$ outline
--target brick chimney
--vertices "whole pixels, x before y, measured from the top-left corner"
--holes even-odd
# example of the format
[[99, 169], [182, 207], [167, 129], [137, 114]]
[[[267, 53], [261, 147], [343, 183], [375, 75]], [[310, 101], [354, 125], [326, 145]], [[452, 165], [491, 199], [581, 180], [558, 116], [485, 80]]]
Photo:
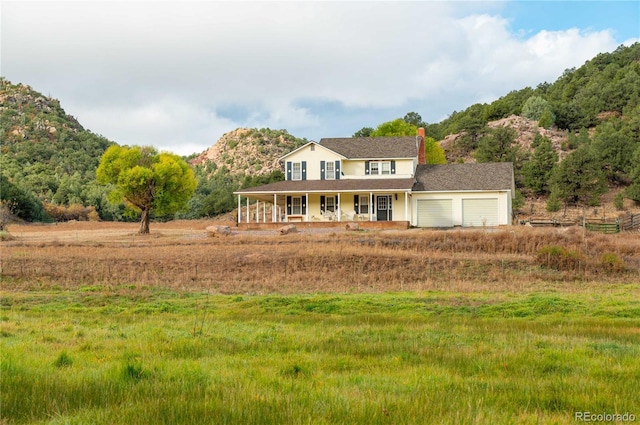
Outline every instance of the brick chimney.
[[417, 129], [416, 143], [418, 151], [418, 165], [422, 165], [426, 164], [425, 138], [425, 129], [421, 127]]

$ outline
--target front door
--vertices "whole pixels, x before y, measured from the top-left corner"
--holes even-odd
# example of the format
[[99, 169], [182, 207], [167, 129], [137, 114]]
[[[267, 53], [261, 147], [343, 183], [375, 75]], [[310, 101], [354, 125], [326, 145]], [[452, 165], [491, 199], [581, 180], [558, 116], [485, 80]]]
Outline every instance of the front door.
[[377, 221], [392, 221], [392, 196], [388, 195], [382, 195], [380, 196], [376, 196], [377, 201], [376, 202], [376, 217]]

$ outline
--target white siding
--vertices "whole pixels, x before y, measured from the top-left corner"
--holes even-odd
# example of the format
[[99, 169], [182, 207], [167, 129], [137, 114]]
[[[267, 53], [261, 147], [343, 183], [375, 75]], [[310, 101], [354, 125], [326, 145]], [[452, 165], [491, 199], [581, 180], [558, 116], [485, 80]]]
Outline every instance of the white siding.
[[[335, 153], [317, 144], [315, 145], [309, 145], [301, 149], [290, 154], [283, 158], [284, 165], [286, 173], [286, 161], [299, 162], [306, 161], [307, 163], [306, 176], [307, 180], [321, 180], [321, 161], [334, 161], [342, 159], [341, 157]], [[312, 146], [314, 146], [314, 151], [310, 150]]]

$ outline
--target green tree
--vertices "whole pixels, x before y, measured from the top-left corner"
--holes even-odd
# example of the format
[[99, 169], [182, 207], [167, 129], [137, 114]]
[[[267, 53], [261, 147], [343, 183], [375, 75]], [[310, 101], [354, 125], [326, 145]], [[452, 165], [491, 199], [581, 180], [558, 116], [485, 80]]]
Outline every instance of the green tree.
[[415, 125], [405, 122], [403, 119], [399, 118], [398, 119], [380, 124], [376, 129], [372, 131], [370, 135], [371, 137], [392, 136], [415, 136], [417, 132], [417, 128]]
[[407, 123], [411, 124], [417, 127], [426, 127], [426, 123], [422, 119], [421, 115], [416, 112], [409, 112], [404, 116], [403, 120]]
[[153, 147], [138, 147], [118, 146], [114, 145], [107, 149], [101, 158], [96, 174], [98, 182], [102, 184], [113, 184], [114, 188], [110, 195], [110, 201], [123, 201], [141, 214], [139, 234], [149, 234], [149, 215], [152, 210], [157, 214], [173, 214], [185, 206], [193, 194], [197, 184], [194, 174], [190, 167], [177, 155], [163, 152], [159, 154]]
[[517, 133], [514, 129], [507, 127], [502, 127], [491, 130], [480, 139], [475, 155], [477, 162], [515, 162], [517, 155], [517, 148], [513, 146]]
[[630, 174], [632, 181], [631, 185], [625, 190], [625, 196], [633, 200], [637, 203], [640, 203], [640, 145], [635, 150], [633, 154], [632, 160], [634, 164]]
[[537, 96], [532, 96], [527, 99], [522, 108], [522, 116], [529, 119], [536, 121], [540, 120], [546, 110], [550, 109], [550, 105], [546, 100], [541, 97]]
[[638, 134], [638, 128], [633, 128], [628, 120], [623, 121], [618, 120], [601, 123], [596, 129], [592, 144], [594, 149], [601, 160], [601, 165], [610, 181], [624, 182], [633, 165], [632, 158], [635, 148], [640, 145], [640, 137]]
[[446, 164], [447, 162], [444, 150], [438, 143], [436, 140], [430, 137], [425, 137], [425, 159], [427, 164]]
[[600, 196], [606, 191], [606, 178], [601, 166], [599, 158], [590, 146], [583, 146], [570, 154], [556, 167], [551, 180], [552, 192], [565, 206], [578, 204], [591, 206], [599, 204]]
[[541, 139], [535, 143], [536, 146], [530, 159], [523, 167], [523, 172], [524, 184], [531, 189], [537, 194], [549, 193], [549, 184], [552, 171], [558, 160], [558, 155], [552, 145], [551, 140], [538, 134], [536, 139]]
[[353, 137], [370, 137], [372, 132], [374, 131], [374, 129], [370, 127], [363, 127], [363, 128], [359, 130], [355, 133], [354, 132]]
[[550, 108], [546, 108], [540, 117], [539, 121], [538, 122], [538, 126], [547, 129], [551, 128], [555, 123], [555, 115]]

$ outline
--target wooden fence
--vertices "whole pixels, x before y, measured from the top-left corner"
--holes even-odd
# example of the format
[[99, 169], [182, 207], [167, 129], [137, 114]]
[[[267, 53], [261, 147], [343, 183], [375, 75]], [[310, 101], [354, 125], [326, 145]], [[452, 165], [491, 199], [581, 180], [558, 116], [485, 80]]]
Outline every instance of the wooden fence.
[[636, 214], [634, 215], [629, 215], [616, 219], [615, 222], [594, 222], [592, 221], [583, 223], [586, 229], [592, 231], [596, 231], [606, 233], [618, 233], [622, 231], [631, 231], [636, 229], [640, 229], [640, 214]]
[[634, 215], [629, 215], [619, 219], [620, 227], [622, 231], [628, 231], [637, 229], [640, 230], [640, 214], [636, 214]]

